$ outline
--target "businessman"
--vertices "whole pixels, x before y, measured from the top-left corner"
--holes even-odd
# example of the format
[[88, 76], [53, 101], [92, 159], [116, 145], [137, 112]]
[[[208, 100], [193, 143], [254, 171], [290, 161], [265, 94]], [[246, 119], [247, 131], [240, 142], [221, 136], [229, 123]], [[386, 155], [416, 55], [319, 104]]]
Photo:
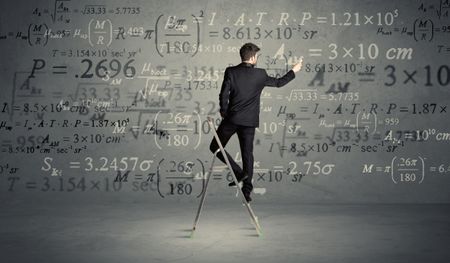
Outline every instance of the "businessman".
[[[265, 86], [276, 87], [282, 87], [295, 78], [295, 73], [301, 70], [302, 64], [302, 59], [296, 64], [283, 76], [279, 78], [272, 77], [268, 75], [265, 69], [255, 67], [258, 57], [257, 52], [261, 49], [253, 43], [246, 43], [240, 49], [241, 63], [235, 66], [227, 67], [224, 73], [224, 77], [219, 96], [220, 115], [223, 119], [217, 129], [217, 133], [224, 148], [233, 133], [237, 133], [239, 141], [242, 159], [242, 169], [226, 151], [226, 153], [238, 181], [239, 182], [243, 181], [242, 191], [248, 203], [252, 200], [250, 194], [253, 189], [252, 183], [254, 158], [253, 155], [253, 144], [255, 132], [255, 128], [259, 127], [260, 97], [262, 91]], [[213, 154], [219, 147], [214, 137], [209, 147]], [[226, 163], [223, 155], [220, 151], [216, 156], [224, 163]], [[235, 186], [234, 180], [228, 186]]]

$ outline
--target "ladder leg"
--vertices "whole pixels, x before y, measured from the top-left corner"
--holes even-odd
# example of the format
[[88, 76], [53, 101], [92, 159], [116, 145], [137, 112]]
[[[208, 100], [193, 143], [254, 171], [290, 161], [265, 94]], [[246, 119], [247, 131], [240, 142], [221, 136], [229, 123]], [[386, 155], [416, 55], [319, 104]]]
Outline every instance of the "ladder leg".
[[245, 202], [244, 205], [246, 206], [249, 213], [251, 217], [253, 223], [254, 223], [256, 231], [257, 231], [259, 236], [262, 236], [262, 230], [257, 217], [254, 213], [249, 203], [247, 202]]
[[196, 229], [204, 202], [206, 194], [207, 194], [207, 190], [212, 172], [215, 160], [220, 149], [218, 149], [214, 154], [214, 156], [211, 163], [211, 166], [208, 173], [207, 172], [207, 177], [206, 181], [205, 188], [201, 197], [201, 200], [199, 205], [194, 223], [190, 237], [192, 238]]
[[262, 234], [261, 228], [259, 224], [258, 220], [253, 211], [251, 208], [250, 204], [246, 200], [241, 188], [239, 187], [238, 182], [228, 158], [224, 149], [217, 134], [215, 127], [212, 121], [212, 118], [208, 117], [207, 118], [209, 123], [213, 132], [215, 138], [219, 146], [219, 148], [223, 155], [226, 162], [226, 164], [230, 170], [234, 181], [236, 185], [241, 196], [241, 198], [243, 202], [247, 208], [258, 235], [261, 236]]

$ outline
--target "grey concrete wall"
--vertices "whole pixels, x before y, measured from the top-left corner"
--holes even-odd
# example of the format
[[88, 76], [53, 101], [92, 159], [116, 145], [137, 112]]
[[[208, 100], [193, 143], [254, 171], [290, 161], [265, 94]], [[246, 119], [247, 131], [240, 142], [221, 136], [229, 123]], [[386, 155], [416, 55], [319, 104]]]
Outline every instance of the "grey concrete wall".
[[[225, 67], [240, 63], [238, 50], [243, 43], [252, 42], [262, 47], [258, 65], [274, 77], [284, 74], [300, 56], [304, 57], [303, 67], [294, 80], [280, 89], [266, 87], [262, 93], [260, 126], [256, 133], [254, 153], [255, 158], [254, 199], [278, 202], [417, 203], [449, 203], [448, 109], [450, 82], [450, 44], [448, 7], [445, 1], [145, 1], [96, 1], [94, 7], [90, 1], [22, 1], [1, 1], [0, 15], [1, 109], [0, 195], [5, 199], [54, 198], [72, 200], [76, 198], [137, 199], [152, 202], [196, 202], [203, 188], [202, 178], [208, 169], [212, 156], [208, 148], [212, 135], [205, 116], [213, 116], [219, 124], [218, 97]], [[226, 184], [232, 179], [225, 165], [215, 167], [209, 194], [226, 197], [235, 194]], [[239, 143], [235, 135], [226, 147], [240, 164]]]

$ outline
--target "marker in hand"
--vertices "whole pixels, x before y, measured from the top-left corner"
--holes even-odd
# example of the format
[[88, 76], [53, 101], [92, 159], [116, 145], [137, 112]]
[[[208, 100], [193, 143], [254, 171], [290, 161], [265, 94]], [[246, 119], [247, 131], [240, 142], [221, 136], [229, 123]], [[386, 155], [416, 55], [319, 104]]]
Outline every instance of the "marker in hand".
[[301, 70], [303, 61], [303, 56], [301, 56], [300, 59], [300, 61], [293, 66], [292, 69], [294, 72], [297, 72]]

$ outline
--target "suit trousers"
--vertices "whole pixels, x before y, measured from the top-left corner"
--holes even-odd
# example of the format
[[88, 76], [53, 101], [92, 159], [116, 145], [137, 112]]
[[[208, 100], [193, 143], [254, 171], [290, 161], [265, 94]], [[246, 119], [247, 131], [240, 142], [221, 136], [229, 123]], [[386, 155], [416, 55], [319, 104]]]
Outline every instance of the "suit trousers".
[[[235, 124], [231, 122], [226, 118], [224, 118], [217, 129], [217, 133], [223, 147], [234, 172], [238, 180], [244, 176], [244, 173], [248, 175], [248, 178], [243, 181], [243, 185], [242, 190], [244, 191], [251, 192], [253, 189], [252, 181], [253, 175], [253, 166], [254, 162], [253, 151], [253, 144], [255, 132], [255, 127], [239, 125]], [[234, 160], [225, 149], [225, 146], [228, 142], [231, 137], [234, 133], [237, 133], [239, 141], [242, 158], [242, 169]], [[213, 154], [219, 147], [214, 137], [210, 144], [210, 150]], [[217, 153], [217, 156], [222, 162], [226, 164], [224, 157], [221, 151]]]

